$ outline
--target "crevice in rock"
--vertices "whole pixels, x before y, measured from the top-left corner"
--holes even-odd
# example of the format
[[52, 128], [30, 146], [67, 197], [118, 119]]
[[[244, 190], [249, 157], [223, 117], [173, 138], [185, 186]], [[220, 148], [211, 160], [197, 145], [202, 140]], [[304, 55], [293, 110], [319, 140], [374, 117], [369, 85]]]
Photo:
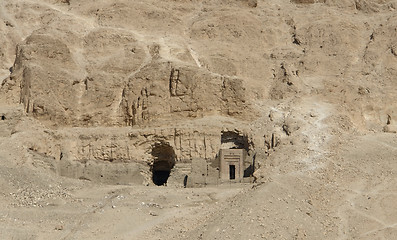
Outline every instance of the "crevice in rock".
[[178, 96], [177, 92], [178, 86], [178, 85], [180, 82], [179, 76], [180, 72], [179, 69], [172, 68], [171, 71], [169, 82], [169, 87], [170, 95], [171, 97]]

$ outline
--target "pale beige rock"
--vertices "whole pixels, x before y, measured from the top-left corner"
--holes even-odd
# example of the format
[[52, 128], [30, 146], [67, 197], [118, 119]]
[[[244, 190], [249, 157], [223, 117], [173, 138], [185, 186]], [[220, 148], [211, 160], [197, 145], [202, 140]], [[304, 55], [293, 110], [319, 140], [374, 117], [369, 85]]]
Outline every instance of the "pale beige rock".
[[[4, 239], [365, 239], [396, 239], [396, 131], [397, 17], [395, 0], [294, 0], [272, 1], [240, 0], [91, 1], [83, 0], [2, 0], [0, 6], [0, 235]], [[245, 177], [241, 183], [219, 180], [219, 152], [221, 148], [243, 148], [248, 153], [243, 163]], [[155, 186], [155, 171], [170, 170], [166, 186]]]

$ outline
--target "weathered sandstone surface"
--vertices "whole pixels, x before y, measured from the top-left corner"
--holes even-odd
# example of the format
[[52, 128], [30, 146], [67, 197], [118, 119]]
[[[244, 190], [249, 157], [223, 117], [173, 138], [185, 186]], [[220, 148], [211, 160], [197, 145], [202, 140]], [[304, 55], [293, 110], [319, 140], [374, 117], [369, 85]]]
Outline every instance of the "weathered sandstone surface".
[[[0, 5], [0, 202], [0, 235], [8, 239], [138, 239], [395, 239], [397, 235], [395, 204], [397, 131], [397, 0], [287, 0], [273, 1], [251, 0], [202, 0], [129, 1], [97, 0], [93, 1], [61, 0], [1, 0]], [[233, 148], [245, 149], [248, 185], [219, 182], [219, 150]], [[167, 188], [154, 186], [153, 172], [164, 168], [171, 169]], [[204, 188], [183, 188], [187, 181], [194, 181], [190, 186], [208, 186]]]

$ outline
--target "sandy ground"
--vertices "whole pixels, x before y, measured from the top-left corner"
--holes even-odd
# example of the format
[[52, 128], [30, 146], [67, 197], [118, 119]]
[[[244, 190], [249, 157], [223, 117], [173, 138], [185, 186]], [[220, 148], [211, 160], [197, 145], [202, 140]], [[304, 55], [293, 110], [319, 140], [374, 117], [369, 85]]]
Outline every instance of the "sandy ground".
[[226, 184], [201, 188], [185, 188], [150, 186], [124, 186], [100, 185], [86, 181], [58, 177], [40, 166], [4, 164], [7, 154], [3, 149], [1, 156], [2, 161], [1, 170], [1, 235], [3, 239], [255, 239], [393, 239], [397, 236], [396, 225], [396, 175], [397, 166], [393, 157], [396, 151], [397, 137], [392, 134], [371, 134], [347, 139], [337, 145], [338, 150], [317, 160], [323, 166], [316, 169], [301, 168], [293, 163], [299, 160], [285, 155], [276, 169], [269, 170], [266, 181], [259, 184]]

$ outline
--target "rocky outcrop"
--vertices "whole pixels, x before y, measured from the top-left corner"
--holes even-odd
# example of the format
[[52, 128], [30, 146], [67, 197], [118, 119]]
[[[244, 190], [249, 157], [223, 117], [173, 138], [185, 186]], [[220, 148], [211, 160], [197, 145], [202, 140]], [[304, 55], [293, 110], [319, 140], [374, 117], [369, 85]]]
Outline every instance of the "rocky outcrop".
[[[78, 128], [61, 131], [48, 131], [40, 135], [40, 141], [31, 141], [27, 139], [22, 142], [27, 148], [32, 160], [36, 164], [40, 161], [42, 166], [46, 166], [58, 174], [64, 176], [106, 183], [117, 184], [136, 183], [143, 184], [152, 183], [151, 178], [154, 164], [160, 161], [173, 161], [169, 168], [173, 170], [172, 174], [174, 178], [178, 176], [182, 179], [177, 184], [181, 184], [186, 170], [185, 164], [189, 165], [188, 173], [193, 160], [211, 164], [216, 162], [220, 148], [232, 148], [235, 143], [238, 148], [242, 147], [248, 151], [251, 159], [255, 151], [253, 138], [242, 130], [233, 129], [224, 131], [218, 126], [203, 126], [196, 128], [186, 127], [155, 128], [143, 130], [133, 130], [129, 127], [117, 128], [102, 128], [99, 133], [97, 128], [86, 129]], [[235, 137], [239, 138], [236, 143]]]
[[[59, 39], [44, 33], [35, 33], [18, 46], [16, 60], [13, 67], [13, 73], [10, 78], [6, 80], [2, 89], [5, 95], [12, 96], [19, 90], [19, 102], [13, 101], [24, 105], [25, 112], [32, 115], [47, 124], [62, 126], [133, 126], [166, 119], [173, 119], [194, 118], [214, 114], [223, 114], [235, 117], [250, 117], [254, 115], [246, 98], [245, 88], [243, 80], [233, 77], [227, 77], [213, 74], [196, 66], [186, 66], [175, 64], [158, 59], [144, 65], [140, 66], [145, 57], [145, 52], [131, 35], [104, 30], [98, 30], [86, 36], [82, 54], [70, 51], [74, 46], [69, 46]], [[124, 54], [122, 58], [108, 58], [112, 54]], [[79, 62], [83, 56], [86, 60], [85, 66], [81, 66]]]
[[[204, 1], [201, 5], [190, 1], [175, 1], [157, 2], [155, 7], [147, 2], [134, 3], [126, 1], [97, 3], [93, 5], [68, 1], [27, 2], [22, 15], [18, 3], [0, 4], [15, 17], [0, 16], [5, 22], [0, 27], [13, 40], [18, 33], [23, 40], [17, 45], [14, 65], [9, 69], [5, 68], [10, 60], [11, 43], [0, 46], [0, 59], [4, 62], [1, 69], [12, 72], [2, 83], [0, 91], [0, 102], [12, 106], [20, 106], [29, 117], [54, 130], [55, 141], [50, 147], [41, 144], [29, 144], [32, 152], [45, 153], [60, 166], [61, 158], [66, 169], [92, 169], [97, 173], [105, 164], [131, 165], [131, 171], [147, 171], [155, 159], [151, 153], [154, 145], [159, 142], [170, 146], [175, 154], [175, 163], [190, 164], [194, 158], [198, 165], [215, 158], [221, 147], [244, 148], [252, 157], [255, 151], [262, 151], [261, 156], [268, 156], [277, 149], [292, 145], [304, 148], [309, 143], [311, 130], [328, 124], [334, 135], [356, 131], [379, 131], [394, 132], [393, 125], [386, 117], [395, 118], [393, 99], [395, 95], [396, 55], [394, 1], [328, 1], [292, 0], [281, 4], [242, 0], [228, 1]], [[69, 170], [62, 173], [75, 177], [89, 178], [91, 170], [82, 170], [77, 177]], [[372, 14], [381, 10], [387, 15], [376, 20]], [[339, 113], [325, 117], [331, 108]], [[16, 33], [12, 28], [24, 30]], [[6, 131], [8, 137], [14, 131]], [[353, 12], [359, 17], [351, 18]]]
[[182, 66], [173, 66], [169, 63], [165, 62], [153, 62], [146, 66], [138, 73], [128, 80], [127, 86], [123, 89], [121, 109], [127, 125], [131, 126], [154, 122], [161, 120], [182, 120], [188, 118], [195, 118], [215, 114], [222, 114], [239, 118], [240, 117], [250, 118], [254, 115], [253, 111], [246, 99], [245, 88], [242, 79], [221, 76], [212, 74], [204, 70], [201, 70], [196, 67]]

